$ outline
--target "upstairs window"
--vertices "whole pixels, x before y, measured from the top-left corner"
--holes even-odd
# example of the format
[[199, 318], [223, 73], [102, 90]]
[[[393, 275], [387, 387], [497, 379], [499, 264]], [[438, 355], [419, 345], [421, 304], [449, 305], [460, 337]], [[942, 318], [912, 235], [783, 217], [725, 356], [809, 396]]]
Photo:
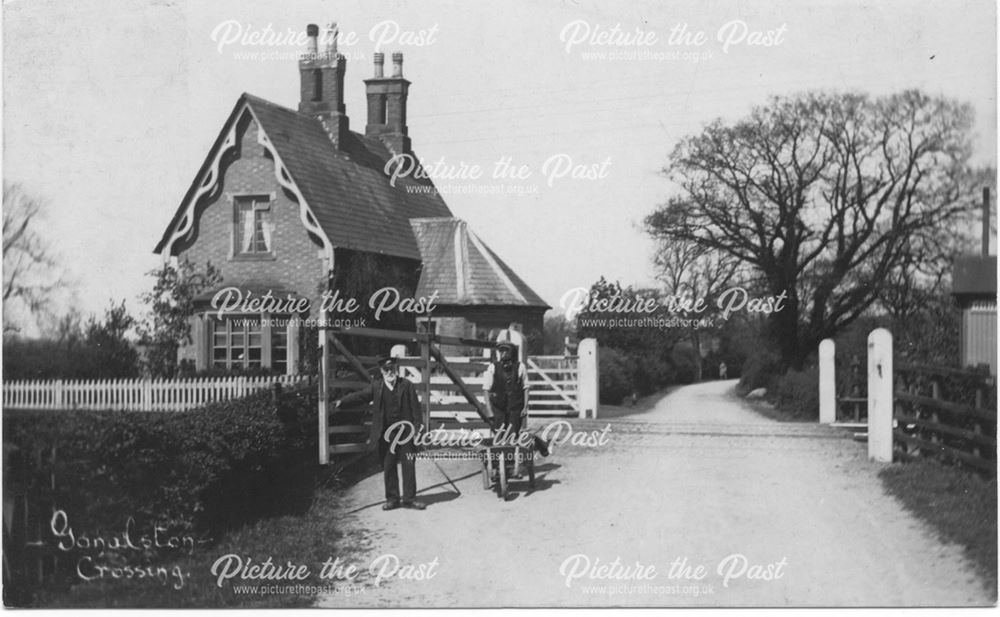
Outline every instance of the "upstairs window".
[[271, 201], [269, 196], [256, 195], [258, 196], [238, 196], [234, 198], [235, 215], [234, 256], [261, 256], [270, 255], [273, 251], [272, 238], [273, 225], [271, 221]]

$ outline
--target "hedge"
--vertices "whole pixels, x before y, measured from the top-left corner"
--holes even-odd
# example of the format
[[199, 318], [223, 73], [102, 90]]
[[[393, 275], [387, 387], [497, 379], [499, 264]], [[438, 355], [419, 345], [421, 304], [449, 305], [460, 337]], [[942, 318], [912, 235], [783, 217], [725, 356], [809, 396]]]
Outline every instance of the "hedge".
[[[265, 515], [306, 507], [310, 501], [316, 462], [316, 407], [313, 395], [285, 394], [276, 409], [271, 392], [265, 391], [243, 399], [215, 404], [187, 412], [144, 414], [132, 412], [4, 412], [5, 486], [7, 494], [48, 495], [48, 472], [53, 471], [57, 486], [52, 494], [54, 505], [68, 514], [74, 526], [94, 534], [120, 531], [129, 517], [144, 526], [155, 524], [167, 527], [173, 532], [197, 533], [205, 537]], [[53, 463], [46, 462], [53, 446], [56, 452]]]

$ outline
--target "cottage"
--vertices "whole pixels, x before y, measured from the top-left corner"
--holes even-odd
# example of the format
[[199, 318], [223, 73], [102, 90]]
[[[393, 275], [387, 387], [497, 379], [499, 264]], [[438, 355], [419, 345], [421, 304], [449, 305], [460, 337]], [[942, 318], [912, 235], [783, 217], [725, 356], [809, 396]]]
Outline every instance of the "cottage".
[[[351, 131], [344, 103], [346, 59], [337, 52], [335, 35], [319, 51], [317, 25], [308, 25], [309, 49], [299, 62], [300, 100], [296, 111], [245, 93], [239, 98], [154, 251], [166, 260], [185, 259], [197, 264], [212, 263], [222, 272], [223, 284], [198, 297], [192, 322], [193, 342], [179, 350], [180, 359], [192, 361], [198, 370], [270, 369], [291, 374], [297, 372], [309, 336], [308, 325], [318, 319], [323, 300], [354, 298], [363, 306], [357, 311], [334, 311], [327, 316], [376, 327], [414, 329], [418, 325], [444, 333], [483, 338], [510, 326], [523, 331], [533, 349], [541, 346], [542, 317], [549, 307], [462, 221], [455, 218], [429, 178], [416, 174], [390, 179], [386, 165], [396, 157], [414, 157], [406, 119], [410, 82], [403, 77], [403, 54], [393, 53], [391, 75], [384, 74], [384, 54], [374, 54], [374, 76], [364, 81], [367, 95], [367, 123], [363, 134]], [[366, 303], [374, 292], [389, 286], [401, 297], [437, 297], [430, 316], [395, 311], [376, 320]], [[236, 288], [244, 298], [272, 298], [271, 303], [224, 305], [219, 297]]]

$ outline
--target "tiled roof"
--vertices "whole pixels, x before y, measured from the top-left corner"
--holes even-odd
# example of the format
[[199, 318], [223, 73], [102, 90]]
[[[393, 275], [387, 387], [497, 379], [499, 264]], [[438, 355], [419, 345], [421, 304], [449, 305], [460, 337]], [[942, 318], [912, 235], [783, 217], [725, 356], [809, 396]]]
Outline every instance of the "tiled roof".
[[416, 241], [423, 256], [424, 265], [416, 296], [428, 296], [437, 290], [438, 294], [437, 305], [528, 306], [549, 308], [547, 304], [469, 228], [466, 222], [452, 217], [438, 218], [415, 218], [410, 221]]
[[[408, 192], [407, 187], [432, 187], [431, 181], [399, 177], [394, 188], [383, 170], [392, 155], [379, 141], [350, 131], [340, 150], [333, 145], [319, 119], [285, 108], [249, 94], [243, 94], [223, 130], [223, 135], [246, 103], [250, 107], [334, 247], [419, 259], [420, 255], [409, 225], [409, 218], [451, 216], [451, 212], [436, 191]], [[193, 185], [155, 251], [161, 252], [194, 189]], [[218, 149], [222, 141], [220, 136], [212, 150]]]
[[414, 217], [451, 216], [451, 212], [436, 191], [423, 194], [407, 192], [407, 186], [418, 186], [418, 182], [408, 178], [396, 179], [396, 188], [390, 185], [383, 168], [392, 155], [380, 142], [351, 131], [340, 150], [331, 142], [320, 122], [314, 118], [279, 106], [251, 95], [244, 95], [334, 247], [419, 259], [420, 255], [409, 227], [409, 219]]
[[437, 191], [411, 192], [407, 187], [433, 188], [431, 181], [399, 177], [393, 187], [383, 169], [392, 155], [382, 143], [351, 131], [339, 149], [333, 143], [318, 119], [244, 93], [236, 105], [207, 159], [155, 250], [157, 254], [163, 250], [197, 188], [197, 183], [221, 144], [232, 123], [237, 121], [245, 104], [252, 110], [327, 237], [335, 247], [421, 260], [423, 264], [419, 290], [439, 291], [439, 304], [472, 305], [517, 305], [549, 308], [547, 304], [536, 294], [460, 220], [454, 218]]

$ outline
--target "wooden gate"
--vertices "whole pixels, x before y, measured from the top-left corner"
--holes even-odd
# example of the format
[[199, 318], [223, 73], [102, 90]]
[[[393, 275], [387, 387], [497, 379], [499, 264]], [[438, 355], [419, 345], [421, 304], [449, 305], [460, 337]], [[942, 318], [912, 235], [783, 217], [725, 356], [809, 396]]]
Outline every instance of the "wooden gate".
[[[363, 411], [339, 410], [332, 414], [334, 401], [351, 391], [366, 387], [377, 376], [376, 356], [354, 354], [345, 342], [346, 337], [358, 337], [363, 340], [383, 341], [387, 346], [392, 345], [399, 360], [401, 374], [415, 383], [422, 407], [424, 427], [437, 429], [488, 430], [486, 407], [478, 397], [484, 392], [481, 375], [489, 365], [488, 358], [482, 357], [483, 350], [497, 348], [495, 342], [415, 332], [362, 328], [328, 328], [321, 330], [319, 398], [319, 464], [328, 464], [331, 455], [366, 452], [370, 426]], [[454, 348], [474, 350], [480, 355], [459, 359], [446, 359], [440, 348], [442, 344]]]
[[578, 415], [580, 411], [578, 356], [531, 356], [526, 359], [529, 388], [529, 414], [534, 415]]
[[37, 445], [30, 450], [21, 450], [10, 444], [4, 444], [3, 545], [3, 595], [6, 606], [27, 606], [34, 592], [57, 578], [61, 567], [56, 550], [46, 540], [51, 517], [56, 508], [55, 502], [56, 484], [55, 470], [57, 447]]

